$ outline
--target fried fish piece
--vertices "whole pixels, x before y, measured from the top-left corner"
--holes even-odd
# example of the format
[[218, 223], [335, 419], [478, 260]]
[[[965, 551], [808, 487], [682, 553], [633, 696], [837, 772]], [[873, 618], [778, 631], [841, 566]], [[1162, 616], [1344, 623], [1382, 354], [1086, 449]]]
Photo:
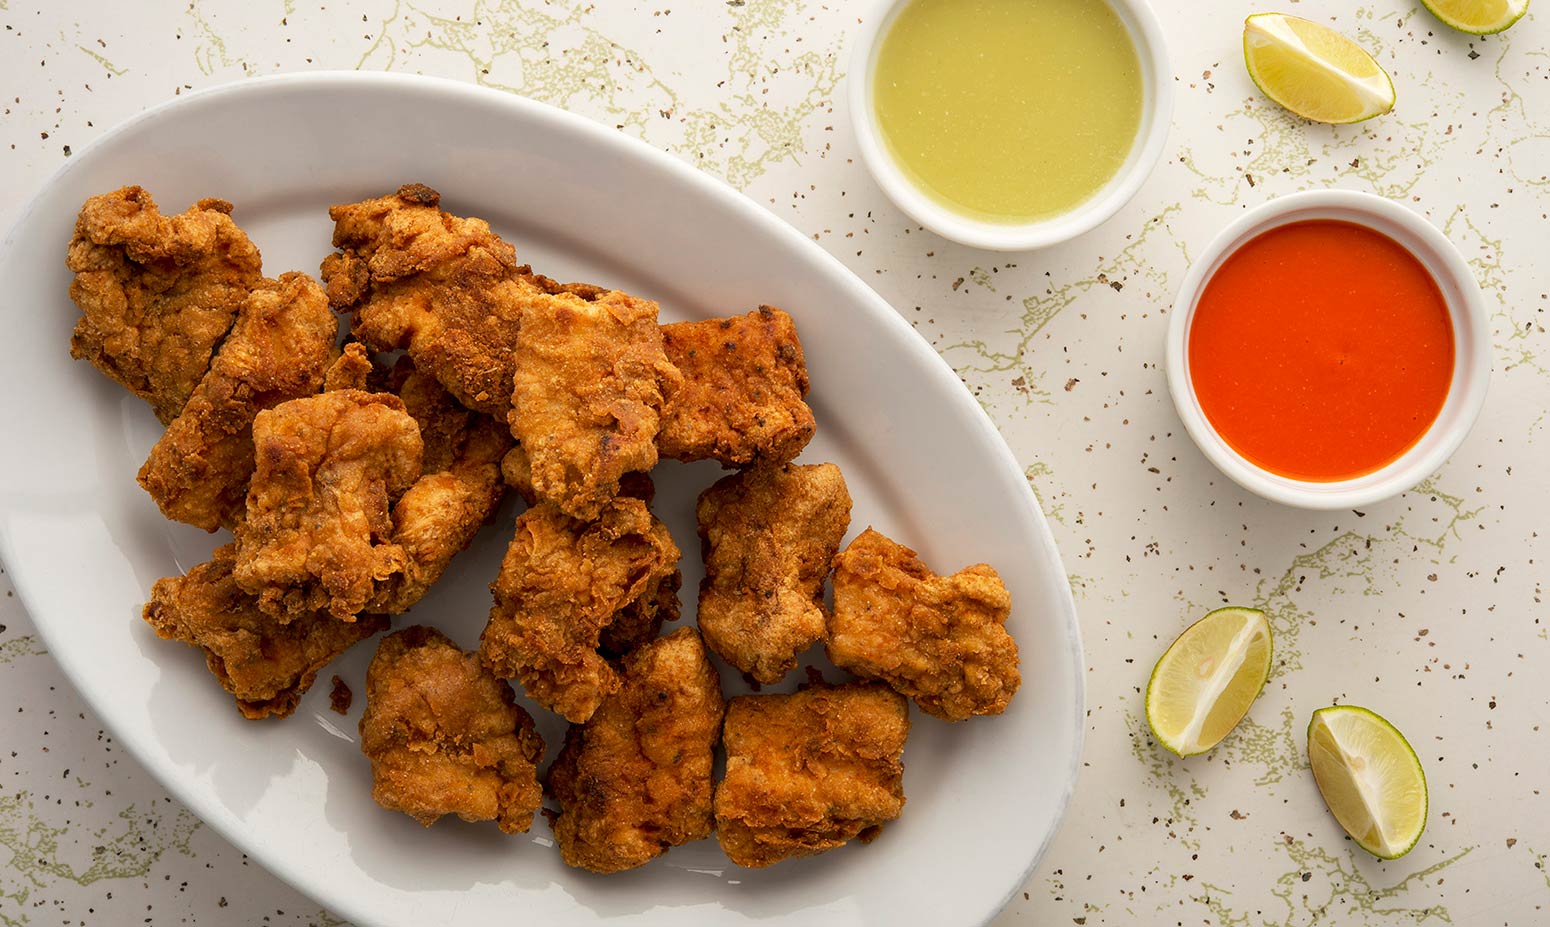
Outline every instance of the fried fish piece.
[[329, 695], [329, 706], [331, 711], [343, 716], [347, 716], [353, 701], [353, 693], [347, 683], [336, 673], [331, 680], [331, 689]]
[[599, 640], [599, 651], [610, 657], [622, 656], [657, 638], [664, 623], [678, 620], [681, 607], [679, 595], [682, 583], [682, 572], [675, 567], [670, 573], [652, 577], [639, 597], [619, 611], [611, 622], [602, 628]]
[[392, 614], [402, 613], [418, 601], [439, 578], [455, 555], [466, 548], [495, 512], [504, 493], [499, 463], [513, 443], [505, 427], [496, 419], [463, 408], [435, 379], [421, 372], [405, 357], [398, 361], [389, 383], [417, 424], [424, 445], [422, 475], [399, 499], [392, 509], [392, 543], [401, 546], [407, 558], [404, 570], [381, 582], [367, 609]]
[[254, 470], [253, 417], [259, 412], [289, 400], [317, 393], [336, 351], [337, 323], [319, 286], [304, 273], [286, 273], [277, 281], [265, 281], [250, 293], [239, 312], [236, 321], [193, 394], [150, 453], [138, 475], [139, 484], [154, 498], [165, 517], [211, 531], [221, 527], [233, 528], [243, 515], [249, 480]]
[[509, 424], [527, 457], [531, 484], [536, 498], [556, 503], [567, 515], [592, 519], [618, 491], [620, 478], [628, 472], [649, 470], [657, 461], [656, 439], [661, 413], [683, 378], [665, 356], [656, 303], [611, 290], [591, 301], [550, 299], [525, 304], [517, 339]]
[[823, 583], [849, 524], [851, 501], [840, 469], [834, 464], [804, 465], [784, 464], [759, 466], [721, 479], [698, 497], [697, 516], [706, 569], [699, 591], [698, 623], [708, 645], [731, 665], [763, 684], [776, 683], [797, 665], [797, 656], [825, 636], [826, 622], [823, 605]]
[[469, 409], [500, 417], [509, 412], [514, 368], [513, 356], [523, 307], [530, 303], [579, 304], [604, 291], [586, 284], [560, 284], [518, 263], [512, 246], [500, 239], [483, 219], [457, 217], [440, 209], [440, 193], [422, 184], [406, 184], [392, 195], [331, 207], [336, 253], [323, 260], [321, 271], [332, 307], [351, 313], [354, 335], [375, 351], [406, 349], [421, 370], [432, 375]]
[[352, 313], [354, 336], [376, 351], [407, 349], [421, 368], [433, 374], [465, 405], [494, 415], [506, 412], [513, 368], [509, 359], [520, 320], [518, 297], [534, 289], [520, 278], [513, 248], [494, 234], [483, 219], [457, 217], [439, 210], [440, 194], [423, 184], [407, 184], [392, 195], [331, 207], [329, 214], [335, 225], [333, 244], [340, 250], [323, 261], [321, 271], [332, 307]]
[[543, 275], [532, 272], [530, 266], [524, 265], [518, 269], [526, 281], [548, 295], [569, 294], [587, 301], [595, 300], [609, 292], [608, 288], [596, 285], [580, 282], [563, 283]]
[[501, 464], [501, 472], [504, 483], [513, 490], [530, 506], [537, 504], [538, 500], [532, 484], [531, 462], [524, 448], [517, 441], [503, 458]]
[[311, 614], [282, 625], [259, 608], [255, 597], [243, 590], [232, 577], [237, 547], [231, 543], [216, 550], [211, 561], [192, 568], [185, 575], [157, 580], [142, 615], [162, 639], [178, 640], [203, 651], [210, 671], [236, 699], [239, 710], [249, 719], [289, 716], [323, 667], [350, 647], [388, 627], [388, 618], [381, 615], [363, 615], [351, 623], [341, 622], [325, 614]]
[[[531, 463], [520, 443], [515, 443], [501, 460], [501, 474], [506, 486], [514, 490], [529, 505], [535, 505], [539, 501], [533, 489]], [[632, 471], [621, 476], [618, 494], [638, 498], [650, 504], [656, 489], [648, 471]]]
[[260, 607], [283, 622], [322, 610], [348, 622], [365, 609], [380, 585], [406, 570], [410, 558], [402, 546], [390, 540], [395, 529], [389, 506], [420, 477], [423, 448], [418, 426], [397, 396], [341, 390], [287, 402], [258, 414], [253, 425], [257, 464], [246, 505], [246, 518], [236, 526], [238, 561], [234, 574], [240, 586], [259, 597]]
[[637, 867], [677, 846], [707, 837], [712, 831], [712, 768], [725, 708], [718, 676], [696, 631], [684, 628], [639, 648], [623, 659], [621, 689], [604, 700], [586, 724], [570, 726], [562, 751], [548, 772], [547, 786], [561, 807], [551, 824], [563, 858], [568, 865], [607, 874]]
[[810, 388], [803, 350], [791, 317], [778, 308], [765, 305], [746, 315], [662, 325], [666, 357], [681, 370], [685, 382], [665, 411], [657, 443], [661, 456], [686, 461], [715, 459], [729, 466], [744, 466], [757, 461], [780, 463], [796, 458], [815, 434], [815, 419], [804, 398]]
[[[491, 416], [475, 412], [462, 405], [437, 379], [418, 367], [409, 356], [402, 356], [377, 384], [378, 390], [398, 396], [419, 426], [424, 447], [423, 472], [427, 474], [452, 470], [467, 454], [470, 443], [485, 437], [485, 432], [492, 429], [500, 432], [501, 456], [514, 443], [503, 423]], [[493, 462], [498, 472], [500, 460], [498, 455]]]
[[882, 680], [930, 714], [951, 721], [1004, 711], [1020, 684], [1018, 646], [1004, 626], [1010, 612], [1011, 598], [995, 569], [979, 563], [946, 577], [936, 576], [918, 558], [916, 552], [869, 528], [834, 560], [834, 610], [829, 626], [828, 656], [836, 666], [862, 678]]
[[816, 855], [857, 838], [870, 843], [886, 823], [899, 817], [904, 804], [902, 754], [910, 727], [906, 699], [878, 683], [854, 683], [840, 686], [812, 685], [790, 695], [756, 695], [733, 698], [727, 708], [723, 741], [727, 756], [726, 773], [715, 794], [714, 807], [718, 841], [730, 860], [743, 867], [764, 867], [785, 859]]
[[[657, 637], [664, 622], [675, 621], [680, 617], [681, 605], [679, 595], [682, 583], [682, 572], [675, 568], [670, 574], [653, 577], [640, 597], [623, 608], [608, 625], [603, 628], [600, 637], [600, 650], [610, 657], [622, 656]], [[648, 472], [632, 472], [621, 477], [620, 495], [638, 499], [650, 506], [655, 496], [655, 485]]]
[[383, 638], [367, 672], [367, 703], [359, 724], [362, 751], [372, 764], [374, 798], [383, 808], [404, 812], [426, 827], [448, 813], [469, 822], [494, 820], [504, 833], [527, 832], [543, 799], [535, 768], [545, 748], [529, 714], [515, 703], [512, 688], [481, 665], [478, 654], [463, 651], [437, 629], [413, 625]]
[[241, 305], [263, 281], [259, 251], [230, 217], [231, 203], [205, 198], [180, 215], [162, 216], [149, 193], [137, 186], [128, 186], [111, 193], [90, 197], [81, 209], [68, 250], [67, 267], [76, 274], [68, 292], [83, 314], [72, 335], [71, 356], [86, 361], [149, 403], [164, 425], [176, 418], [209, 367], [214, 350], [231, 327]]
[[[600, 649], [607, 655], [620, 656], [657, 637], [664, 622], [677, 620], [680, 614], [679, 592], [682, 584], [682, 573], [675, 569], [669, 575], [653, 580], [639, 598], [622, 609], [600, 633]], [[506, 485], [514, 490], [530, 506], [538, 502], [532, 491], [530, 467], [524, 450], [518, 444], [511, 447], [501, 461], [501, 472]], [[635, 472], [623, 475], [620, 484], [620, 495], [641, 499], [649, 505], [654, 494], [654, 486], [648, 472]]]
[[352, 341], [344, 345], [342, 352], [325, 372], [323, 390], [330, 392], [345, 389], [368, 390], [375, 370], [369, 351], [362, 343]]
[[484, 662], [499, 676], [518, 679], [533, 701], [577, 724], [589, 719], [601, 701], [619, 689], [619, 674], [598, 651], [601, 632], [623, 610], [644, 596], [661, 594], [664, 580], [676, 570], [679, 552], [667, 528], [651, 514], [643, 500], [620, 496], [607, 504], [596, 521], [584, 522], [568, 517], [552, 504], [539, 504], [517, 518], [516, 531], [492, 589], [494, 604], [480, 643]]

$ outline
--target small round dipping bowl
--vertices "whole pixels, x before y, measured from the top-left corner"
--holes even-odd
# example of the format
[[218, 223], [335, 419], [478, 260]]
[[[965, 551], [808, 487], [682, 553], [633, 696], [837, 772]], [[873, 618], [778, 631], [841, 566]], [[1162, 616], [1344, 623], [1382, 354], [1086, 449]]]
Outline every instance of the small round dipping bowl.
[[[1356, 507], [1391, 498], [1416, 485], [1441, 466], [1464, 440], [1477, 418], [1486, 395], [1491, 365], [1490, 341], [1485, 304], [1478, 285], [1461, 254], [1443, 234], [1417, 214], [1385, 198], [1361, 192], [1330, 190], [1305, 192], [1282, 197], [1247, 212], [1225, 228], [1194, 262], [1176, 297], [1166, 340], [1166, 370], [1170, 392], [1188, 433], [1207, 458], [1236, 483], [1267, 499], [1296, 507], [1327, 510]], [[1188, 358], [1189, 332], [1198, 301], [1208, 282], [1231, 254], [1258, 235], [1284, 224], [1317, 219], [1337, 220], [1362, 225], [1390, 238], [1409, 251], [1432, 276], [1446, 302], [1454, 338], [1454, 366], [1445, 401], [1434, 422], [1411, 448], [1382, 468], [1352, 479], [1329, 482], [1300, 481], [1268, 471], [1240, 455], [1217, 432], [1204, 413], [1192, 386]]]
[[958, 213], [924, 193], [896, 161], [884, 141], [873, 103], [873, 78], [878, 48], [899, 14], [913, 0], [879, 0], [856, 34], [848, 82], [847, 99], [864, 164], [893, 204], [923, 226], [948, 239], [972, 247], [998, 251], [1026, 251], [1057, 244], [1087, 232], [1114, 215], [1135, 195], [1162, 156], [1172, 114], [1173, 86], [1162, 30], [1147, 0], [1105, 0], [1129, 32], [1140, 66], [1143, 97], [1140, 125], [1125, 163], [1100, 191], [1068, 212], [1027, 223], [993, 222]]

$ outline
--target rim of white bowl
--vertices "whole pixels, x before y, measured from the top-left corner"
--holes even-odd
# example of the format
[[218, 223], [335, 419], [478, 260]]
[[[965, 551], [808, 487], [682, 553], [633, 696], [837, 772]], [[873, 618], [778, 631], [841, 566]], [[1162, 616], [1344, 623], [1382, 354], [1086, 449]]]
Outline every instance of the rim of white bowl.
[[890, 200], [916, 222], [947, 239], [973, 247], [998, 251], [1028, 251], [1068, 241], [1105, 222], [1134, 197], [1160, 160], [1170, 128], [1173, 102], [1173, 83], [1163, 32], [1148, 0], [1103, 0], [1126, 26], [1139, 60], [1144, 95], [1141, 122], [1125, 162], [1101, 190], [1069, 212], [1030, 223], [995, 223], [956, 212], [924, 193], [887, 150], [873, 110], [872, 75], [876, 49], [903, 7], [915, 0], [877, 0], [870, 16], [864, 17], [854, 43], [846, 97], [865, 166]]
[[[1325, 190], [1302, 192], [1276, 198], [1240, 216], [1217, 235], [1194, 262], [1178, 291], [1166, 338], [1166, 370], [1170, 392], [1179, 415], [1195, 444], [1217, 468], [1239, 485], [1267, 499], [1300, 508], [1325, 510], [1349, 508], [1387, 500], [1417, 485], [1434, 472], [1455, 452], [1475, 424], [1487, 393], [1492, 362], [1488, 315], [1480, 288], [1463, 256], [1442, 232], [1418, 214], [1387, 198], [1361, 191]], [[1331, 219], [1355, 223], [1390, 237], [1417, 258], [1434, 279], [1447, 305], [1454, 338], [1453, 374], [1443, 406], [1429, 428], [1410, 449], [1382, 468], [1352, 479], [1329, 482], [1298, 481], [1266, 470], [1237, 453], [1217, 432], [1203, 412], [1190, 377], [1187, 348], [1190, 327], [1201, 291], [1226, 259], [1248, 241], [1269, 230], [1290, 223], [1315, 219]]]

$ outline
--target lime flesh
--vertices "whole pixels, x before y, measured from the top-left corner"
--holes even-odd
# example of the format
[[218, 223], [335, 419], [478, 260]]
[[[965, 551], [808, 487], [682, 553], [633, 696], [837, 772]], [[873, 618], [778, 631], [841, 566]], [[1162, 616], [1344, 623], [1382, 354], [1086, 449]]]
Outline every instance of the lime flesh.
[[1213, 611], [1185, 630], [1160, 657], [1149, 680], [1146, 696], [1147, 720], [1156, 739], [1166, 748], [1181, 756], [1197, 755], [1213, 748], [1241, 721], [1265, 684], [1271, 664], [1272, 635], [1264, 613], [1256, 609], [1224, 608]]
[[1278, 12], [1253, 15], [1246, 20], [1243, 38], [1245, 63], [1252, 80], [1266, 96], [1300, 117], [1323, 123], [1343, 124], [1363, 121], [1391, 111], [1396, 98], [1392, 80], [1374, 58], [1353, 41], [1327, 26]]

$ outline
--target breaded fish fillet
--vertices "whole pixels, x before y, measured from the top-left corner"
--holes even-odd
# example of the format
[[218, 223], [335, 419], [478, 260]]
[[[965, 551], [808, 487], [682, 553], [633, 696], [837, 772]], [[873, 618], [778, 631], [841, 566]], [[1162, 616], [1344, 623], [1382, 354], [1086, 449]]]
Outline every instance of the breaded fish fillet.
[[720, 737], [724, 708], [719, 678], [696, 631], [686, 627], [640, 647], [623, 659], [621, 689], [604, 700], [587, 723], [570, 727], [562, 751], [548, 772], [547, 783], [561, 810], [552, 822], [556, 840], [566, 864], [604, 874], [638, 867], [675, 846], [708, 837], [712, 829], [712, 773], [715, 745]]
[[628, 472], [649, 470], [657, 461], [656, 439], [662, 413], [682, 378], [665, 356], [655, 303], [612, 290], [591, 301], [553, 299], [529, 302], [524, 308], [516, 347], [510, 425], [526, 456], [532, 491], [538, 499], [551, 501], [572, 518], [592, 519], [619, 490], [619, 480]]
[[519, 679], [530, 698], [576, 724], [588, 720], [602, 700], [619, 689], [618, 673], [598, 652], [601, 633], [625, 609], [643, 597], [662, 595], [664, 581], [676, 571], [679, 551], [667, 529], [638, 498], [619, 497], [607, 504], [596, 521], [584, 522], [566, 516], [551, 504], [541, 504], [523, 512], [493, 588], [494, 604], [481, 639], [482, 657], [498, 676]]
[[728, 705], [723, 738], [727, 759], [726, 773], [714, 796], [717, 838], [729, 858], [740, 866], [763, 867], [783, 860], [822, 853], [858, 838], [867, 843], [878, 835], [885, 823], [900, 817], [904, 804], [902, 754], [910, 727], [906, 700], [879, 683], [856, 683], [840, 686], [814, 685], [790, 695], [757, 695], [734, 698]]
[[249, 294], [231, 331], [183, 409], [156, 444], [138, 474], [139, 483], [151, 495], [167, 518], [213, 531], [220, 527], [232, 528], [243, 516], [249, 480], [254, 470], [253, 419], [263, 409], [319, 392], [326, 370], [336, 354], [337, 324], [320, 287], [304, 273], [287, 273], [277, 281], [265, 281]]
[[543, 799], [535, 768], [545, 748], [529, 714], [515, 703], [511, 687], [482, 666], [477, 654], [463, 651], [437, 629], [414, 625], [383, 638], [368, 670], [366, 707], [359, 723], [362, 750], [372, 765], [373, 797], [381, 807], [406, 813], [426, 827], [448, 813], [470, 822], [494, 820], [504, 833], [527, 832]]
[[789, 464], [760, 465], [720, 480], [700, 495], [696, 511], [706, 570], [699, 592], [698, 622], [708, 645], [731, 665], [763, 684], [776, 683], [797, 665], [797, 656], [823, 638], [827, 626], [823, 602], [824, 580], [849, 524], [851, 501], [842, 474], [835, 464], [803, 465]]
[[944, 578], [933, 573], [919, 560], [916, 552], [869, 528], [834, 560], [834, 610], [829, 626], [828, 656], [836, 666], [862, 678], [882, 680], [927, 712], [951, 722], [1004, 711], [1020, 684], [1018, 645], [1004, 627], [1012, 605], [1009, 593], [993, 567], [979, 563]]
[[249, 719], [290, 716], [319, 671], [351, 646], [386, 628], [389, 620], [383, 615], [363, 615], [348, 624], [325, 614], [311, 614], [282, 625], [259, 608], [255, 597], [240, 588], [232, 577], [236, 548], [229, 544], [218, 549], [210, 562], [192, 568], [186, 575], [158, 580], [142, 615], [161, 638], [178, 640], [204, 651], [209, 670], [236, 699], [239, 710]]
[[238, 549], [235, 577], [243, 588], [258, 596], [261, 608], [284, 622], [322, 610], [348, 622], [365, 609], [382, 583], [407, 570], [409, 557], [401, 545], [393, 542], [392, 503], [421, 476], [423, 445], [418, 426], [395, 395], [341, 389], [284, 403], [257, 415], [253, 427], [257, 463], [246, 505], [246, 517], [235, 530]]
[[230, 217], [231, 203], [205, 198], [180, 215], [163, 216], [147, 191], [135, 185], [88, 199], [79, 213], [66, 264], [75, 274], [69, 295], [83, 313], [71, 339], [71, 356], [91, 361], [99, 370], [148, 402], [164, 425], [176, 418], [208, 369], [213, 354], [250, 292], [263, 282], [260, 252]]
[[664, 412], [658, 447], [662, 456], [685, 461], [715, 459], [728, 466], [744, 466], [757, 461], [779, 463], [796, 458], [816, 432], [814, 416], [805, 401], [809, 383], [803, 350], [791, 317], [776, 307], [764, 306], [745, 315], [662, 325], [666, 357], [682, 372], [684, 383]]
[[513, 369], [510, 358], [520, 320], [520, 298], [535, 290], [520, 275], [513, 248], [493, 233], [483, 219], [456, 217], [439, 209], [439, 193], [421, 184], [408, 184], [394, 194], [330, 208], [337, 253], [325, 259], [320, 270], [333, 308], [352, 313], [354, 335], [375, 351], [407, 350], [422, 370], [431, 373], [469, 408], [502, 416], [508, 407]]

